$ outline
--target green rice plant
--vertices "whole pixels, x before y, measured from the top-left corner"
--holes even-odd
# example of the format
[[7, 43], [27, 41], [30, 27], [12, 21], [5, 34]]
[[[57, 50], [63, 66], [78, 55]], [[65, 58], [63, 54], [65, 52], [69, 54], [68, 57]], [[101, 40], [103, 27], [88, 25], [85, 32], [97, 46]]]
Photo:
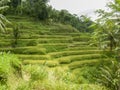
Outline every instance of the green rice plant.
[[36, 46], [37, 45], [37, 41], [34, 39], [18, 39], [17, 46], [17, 47], [30, 46]]
[[64, 59], [59, 59], [59, 64], [67, 64], [71, 63], [71, 60], [68, 58]]
[[27, 64], [36, 65], [36, 64], [39, 65], [44, 65], [44, 64], [49, 67], [54, 67], [59, 66], [59, 63], [57, 61], [51, 60], [25, 60], [24, 59], [23, 64], [27, 65], [25, 64], [29, 65]]
[[91, 59], [93, 60], [89, 60], [77, 61], [73, 62], [69, 64], [69, 68], [72, 69], [80, 68], [84, 66], [91, 66], [95, 65], [100, 62], [98, 58], [98, 60], [96, 59]]
[[46, 51], [45, 53], [45, 49], [42, 49], [42, 50], [36, 47], [37, 48], [33, 48], [25, 49], [27, 50], [23, 51], [23, 54], [40, 54], [45, 55]]
[[7, 47], [12, 45], [10, 44], [12, 43], [3, 41], [1, 42], [0, 43], [0, 47]]
[[80, 85], [80, 86], [79, 90], [109, 90], [109, 89], [105, 87], [100, 85], [88, 84], [84, 84]]
[[73, 37], [73, 41], [89, 41], [89, 37], [91, 36], [76, 36], [78, 37]]
[[54, 25], [52, 29], [48, 30], [51, 32], [54, 33], [71, 33], [80, 32], [76, 30], [76, 29], [69, 25], [57, 24], [55, 25]]
[[90, 54], [99, 53], [102, 51], [98, 50], [85, 50], [84, 51], [82, 50], [77, 51], [79, 50], [73, 50], [75, 51], [69, 50], [71, 51], [65, 51], [57, 52], [49, 53], [50, 56], [54, 58], [58, 58], [67, 56], [78, 55]]
[[101, 55], [99, 54], [88, 54], [84, 55], [75, 55], [63, 57], [56, 59], [59, 60], [59, 63], [63, 63], [64, 65], [64, 62], [68, 62], [69, 63], [73, 62], [78, 61], [88, 60], [101, 58]]
[[57, 38], [59, 39], [54, 38], [50, 39], [46, 38], [44, 39], [39, 39], [38, 42], [41, 43], [72, 43], [72, 39], [65, 39]]
[[58, 35], [39, 35], [39, 38], [44, 39], [44, 38], [55, 39], [70, 39], [72, 37], [68, 36]]
[[72, 50], [100, 50], [96, 47], [84, 46], [85, 47], [79, 46], [72, 47], [70, 46], [65, 50], [69, 50], [67, 51]]
[[104, 64], [109, 65], [110, 64], [108, 59], [106, 58], [100, 58], [96, 59], [93, 59], [89, 60], [85, 59], [87, 60], [77, 61], [73, 62], [69, 64], [69, 68], [73, 69], [80, 68], [84, 66], [94, 66], [92, 67], [96, 66], [95, 67], [99, 65], [100, 66], [102, 66]]
[[20, 54], [17, 56], [21, 59], [26, 60], [49, 60], [50, 58], [50, 56], [46, 55], [26, 55]]
[[28, 47], [20, 47], [14, 48], [13, 52], [16, 54], [40, 54], [44, 55], [46, 53], [46, 49], [32, 46]]
[[25, 30], [23, 34], [21, 30], [20, 33], [22, 33], [20, 37], [18, 38], [23, 39], [29, 39], [30, 37], [29, 33], [27, 33], [27, 29], [26, 32]]
[[37, 41], [35, 40], [30, 40], [27, 44], [27, 46], [37, 46]]
[[30, 64], [33, 65], [37, 65], [35, 64], [42, 65], [47, 61], [43, 60], [23, 60], [23, 64], [26, 65]]
[[84, 55], [78, 55], [72, 56], [71, 60], [72, 62], [82, 60], [86, 60], [87, 59], [88, 60], [101, 58], [101, 54], [86, 54]]
[[63, 32], [65, 33], [57, 32], [53, 32], [55, 33], [51, 33], [51, 35], [56, 35], [67, 36], [72, 37], [76, 36], [80, 36], [82, 34], [78, 32], [79, 33], [73, 32], [67, 33]]
[[48, 53], [53, 52], [61, 51], [68, 47], [67, 45], [63, 43], [62, 45], [58, 44], [51, 44], [45, 45], [42, 47], [46, 48], [46, 52]]
[[49, 61], [45, 61], [46, 66], [50, 67], [54, 67], [59, 66], [59, 63], [57, 61], [51, 60], [47, 60]]

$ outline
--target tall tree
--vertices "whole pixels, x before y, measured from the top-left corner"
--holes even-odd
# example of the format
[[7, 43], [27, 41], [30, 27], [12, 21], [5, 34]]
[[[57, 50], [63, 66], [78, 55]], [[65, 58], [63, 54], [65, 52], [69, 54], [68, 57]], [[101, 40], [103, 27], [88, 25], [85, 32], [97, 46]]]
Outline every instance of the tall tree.
[[119, 25], [120, 21], [120, 17], [119, 19], [120, 13], [120, 7], [119, 9], [120, 5], [120, 0], [113, 0], [113, 2], [108, 3], [108, 6], [110, 10], [111, 8], [111, 12], [106, 12], [103, 10], [97, 10], [97, 13], [99, 13], [100, 18], [95, 21], [97, 21], [96, 25], [93, 25], [96, 30], [95, 31], [93, 35], [94, 41], [96, 37], [96, 39], [99, 39], [95, 41], [99, 42], [97, 41], [99, 41], [100, 46], [104, 47], [109, 46], [111, 51], [112, 51], [114, 47], [115, 48], [119, 47], [120, 43], [119, 41], [120, 37], [120, 23]]
[[17, 8], [18, 5], [20, 5], [22, 0], [11, 0], [10, 5], [11, 7], [16, 8]]
[[25, 8], [27, 13], [34, 17], [35, 17], [40, 20], [44, 20], [48, 18], [49, 17], [48, 12], [47, 4], [48, 0], [27, 0], [26, 3], [26, 4]]

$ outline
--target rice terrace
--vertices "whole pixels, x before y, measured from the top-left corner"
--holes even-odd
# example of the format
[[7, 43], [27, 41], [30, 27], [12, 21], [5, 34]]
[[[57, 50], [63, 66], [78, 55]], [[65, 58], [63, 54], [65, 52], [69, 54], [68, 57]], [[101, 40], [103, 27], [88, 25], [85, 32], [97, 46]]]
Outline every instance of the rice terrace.
[[[53, 0], [0, 0], [0, 90], [120, 90], [120, 0], [110, 0], [106, 3], [106, 7], [110, 10], [107, 11], [102, 9], [96, 9], [94, 13], [97, 13], [97, 18], [94, 20], [89, 16], [83, 14], [83, 15], [72, 14], [69, 10], [65, 9], [58, 10], [50, 3], [53, 3]], [[70, 5], [71, 1], [67, 3], [64, 1], [60, 1], [62, 2]], [[79, 1], [83, 4], [82, 1], [76, 0], [76, 6]], [[56, 0], [56, 4], [58, 7], [57, 2], [60, 4], [58, 0]], [[92, 0], [90, 1], [96, 1]]]

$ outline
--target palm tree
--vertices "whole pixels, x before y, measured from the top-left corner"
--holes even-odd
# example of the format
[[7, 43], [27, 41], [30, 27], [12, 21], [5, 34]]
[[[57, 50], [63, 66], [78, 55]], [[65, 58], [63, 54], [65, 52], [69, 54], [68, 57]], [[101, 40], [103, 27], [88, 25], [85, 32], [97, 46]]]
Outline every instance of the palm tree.
[[1, 0], [0, 3], [0, 31], [5, 32], [5, 26], [6, 28], [5, 23], [10, 23], [2, 13], [7, 7], [8, 9], [8, 6], [4, 6], [3, 2], [4, 4], [4, 0]]

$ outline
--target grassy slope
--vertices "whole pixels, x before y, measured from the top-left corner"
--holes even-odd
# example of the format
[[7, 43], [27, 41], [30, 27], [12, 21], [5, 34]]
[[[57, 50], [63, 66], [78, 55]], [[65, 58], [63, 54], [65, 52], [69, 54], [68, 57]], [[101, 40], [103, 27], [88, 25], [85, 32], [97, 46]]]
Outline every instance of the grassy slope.
[[74, 28], [68, 25], [57, 24], [47, 25], [41, 24], [41, 23], [25, 17], [13, 16], [8, 16], [9, 20], [13, 22], [17, 22], [20, 26], [22, 28], [18, 31], [20, 32], [20, 36], [18, 40], [18, 45], [17, 43], [16, 48], [12, 48], [11, 45], [11, 41], [13, 41], [12, 32], [11, 34], [12, 29], [8, 26], [8, 33], [6, 34], [0, 34], [1, 39], [0, 42], [0, 51], [11, 51], [11, 52], [16, 54], [22, 60], [24, 64], [46, 64], [47, 66], [56, 68], [59, 67], [65, 68], [76, 69], [80, 68], [84, 66], [94, 67], [96, 65], [100, 62], [101, 62], [101, 52], [97, 47], [89, 46], [89, 43], [90, 35], [86, 33], [81, 33], [79, 32]]
[[[11, 42], [14, 41], [12, 33], [11, 34], [12, 29], [10, 28], [8, 28], [8, 34], [3, 35], [3, 34], [0, 35], [1, 37], [0, 51], [10, 51], [17, 54], [23, 61], [26, 65], [26, 63], [32, 63], [30, 64], [37, 63], [41, 63], [39, 64], [46, 62], [51, 66], [60, 66], [61, 64], [65, 64], [68, 63], [67, 67], [68, 66], [71, 65], [71, 64], [76, 66], [75, 62], [77, 61], [77, 62], [79, 61], [79, 65], [83, 64], [84, 63], [80, 63], [80, 61], [84, 60], [89, 63], [91, 62], [92, 63], [94, 58], [97, 61], [95, 62], [99, 62], [99, 60], [97, 60], [101, 57], [100, 55], [101, 51], [96, 48], [98, 47], [93, 47], [89, 46], [89, 44], [90, 34], [84, 34], [79, 32], [74, 28], [68, 25], [57, 24], [47, 25], [41, 23], [37, 21], [36, 22], [33, 20], [29, 18], [17, 16], [8, 16], [9, 20], [13, 22], [18, 22], [16, 23], [20, 25], [20, 31], [19, 29], [20, 36], [17, 43], [16, 48], [12, 48], [11, 46]], [[53, 61], [53, 65], [52, 64]]]

